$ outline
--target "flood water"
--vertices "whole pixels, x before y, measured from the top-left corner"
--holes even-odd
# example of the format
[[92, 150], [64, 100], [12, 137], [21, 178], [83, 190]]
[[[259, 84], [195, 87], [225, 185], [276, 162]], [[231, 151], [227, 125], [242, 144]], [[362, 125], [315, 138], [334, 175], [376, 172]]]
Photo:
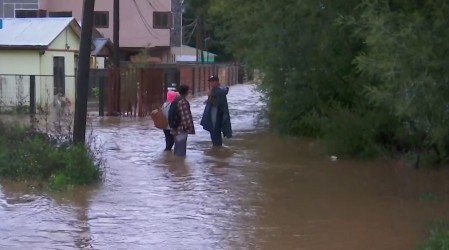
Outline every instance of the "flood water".
[[[325, 249], [412, 249], [426, 237], [432, 219], [449, 218], [447, 172], [425, 173], [388, 161], [362, 162], [339, 159], [333, 162], [329, 156], [320, 153], [314, 140], [283, 138], [269, 133], [260, 119], [260, 111], [264, 106], [252, 85], [232, 86], [228, 96], [235, 138], [224, 140], [225, 147], [220, 149], [212, 148], [209, 136], [198, 124], [202, 113], [204, 97], [191, 100], [197, 134], [189, 137], [187, 156], [184, 160], [164, 151], [164, 139], [162, 131], [154, 128], [148, 118], [119, 118], [115, 117], [93, 118], [93, 132], [104, 145], [107, 168], [106, 180], [99, 185], [79, 188], [66, 193], [50, 193], [31, 189], [19, 183], [0, 181], [0, 249]], [[422, 200], [419, 196], [430, 192], [435, 195], [435, 200]]]

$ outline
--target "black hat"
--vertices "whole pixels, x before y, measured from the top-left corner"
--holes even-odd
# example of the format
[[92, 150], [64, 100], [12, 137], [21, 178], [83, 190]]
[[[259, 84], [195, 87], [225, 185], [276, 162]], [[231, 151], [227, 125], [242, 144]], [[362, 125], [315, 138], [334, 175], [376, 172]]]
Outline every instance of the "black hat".
[[217, 75], [214, 75], [210, 76], [211, 77], [207, 80], [210, 81], [219, 81], [219, 79]]

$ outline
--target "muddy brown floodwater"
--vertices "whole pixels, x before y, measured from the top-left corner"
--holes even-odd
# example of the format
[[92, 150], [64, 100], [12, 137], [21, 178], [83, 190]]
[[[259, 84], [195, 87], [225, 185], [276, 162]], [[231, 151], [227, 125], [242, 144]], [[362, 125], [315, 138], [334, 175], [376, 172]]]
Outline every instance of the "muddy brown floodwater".
[[[319, 153], [313, 140], [282, 138], [267, 132], [264, 121], [260, 121], [260, 112], [265, 106], [251, 85], [232, 86], [228, 95], [235, 137], [226, 141], [223, 149], [212, 149], [209, 136], [198, 124], [202, 111], [204, 98], [191, 99], [197, 134], [188, 138], [188, 156], [184, 160], [162, 151], [164, 147], [163, 133], [152, 126], [149, 118], [123, 118], [109, 117], [93, 119], [93, 132], [104, 145], [108, 168], [105, 181], [101, 184], [64, 193], [52, 193], [29, 189], [20, 183], [0, 182], [0, 249], [324, 249], [412, 249], [425, 238], [431, 221], [440, 218], [448, 218], [448, 172], [424, 173], [387, 161], [364, 162], [344, 160], [333, 161], [327, 156]], [[428, 201], [420, 199], [420, 195], [431, 191], [437, 199]]]

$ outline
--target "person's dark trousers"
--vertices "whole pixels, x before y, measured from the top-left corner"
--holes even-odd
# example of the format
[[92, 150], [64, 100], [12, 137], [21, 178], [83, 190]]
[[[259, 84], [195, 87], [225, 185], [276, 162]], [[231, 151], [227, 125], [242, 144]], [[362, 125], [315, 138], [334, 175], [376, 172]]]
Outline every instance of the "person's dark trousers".
[[222, 134], [221, 129], [222, 131], [222, 126], [223, 114], [219, 112], [218, 111], [216, 122], [213, 131], [210, 132], [211, 137], [213, 145], [214, 146], [222, 146]]
[[174, 137], [171, 133], [170, 134], [171, 130], [167, 130], [165, 129], [163, 130], [165, 135], [166, 146], [165, 151], [171, 151], [172, 148], [174, 144]]

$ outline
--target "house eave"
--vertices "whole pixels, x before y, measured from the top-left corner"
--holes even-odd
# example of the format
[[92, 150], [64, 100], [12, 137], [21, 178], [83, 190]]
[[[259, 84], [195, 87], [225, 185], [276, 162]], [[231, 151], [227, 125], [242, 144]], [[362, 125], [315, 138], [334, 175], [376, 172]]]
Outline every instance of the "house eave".
[[15, 49], [32, 50], [47, 50], [48, 48], [48, 46], [38, 45], [0, 45], [0, 49], [5, 50]]

